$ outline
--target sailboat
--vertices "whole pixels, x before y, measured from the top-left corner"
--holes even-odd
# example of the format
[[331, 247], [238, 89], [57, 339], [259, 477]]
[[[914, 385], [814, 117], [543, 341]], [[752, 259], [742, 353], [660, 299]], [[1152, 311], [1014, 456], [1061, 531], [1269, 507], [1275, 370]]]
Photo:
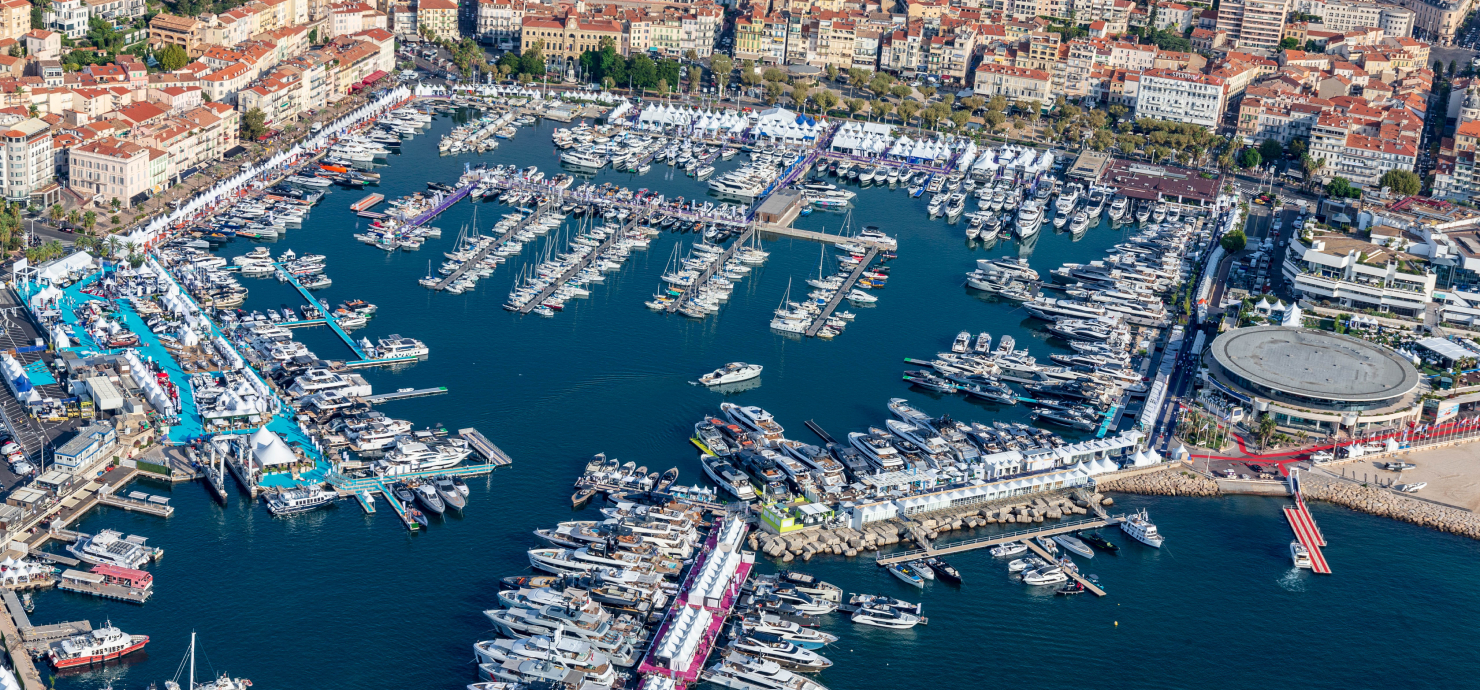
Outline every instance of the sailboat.
[[426, 277], [418, 281], [423, 287], [434, 288], [440, 283], [439, 279], [433, 277], [431, 266], [431, 262], [429, 259], [428, 264], [428, 273]]
[[[196, 633], [192, 631], [190, 648], [187, 654], [173, 679], [165, 682], [165, 690], [246, 690], [252, 686], [251, 681], [243, 678], [231, 678], [224, 672], [217, 678], [211, 682], [199, 684], [195, 683], [195, 667]], [[177, 683], [181, 675], [186, 671], [188, 664], [188, 685], [183, 687]]]
[[792, 281], [789, 279], [787, 288], [770, 324], [772, 329], [786, 333], [805, 333], [808, 325], [807, 321], [803, 315], [788, 311]]
[[832, 290], [836, 290], [840, 288], [843, 283], [842, 279], [836, 275], [832, 276], [824, 276], [824, 270], [826, 255], [826, 244], [824, 243], [820, 248], [820, 256], [819, 261], [818, 274], [816, 278], [807, 280], [808, 284], [819, 289]]

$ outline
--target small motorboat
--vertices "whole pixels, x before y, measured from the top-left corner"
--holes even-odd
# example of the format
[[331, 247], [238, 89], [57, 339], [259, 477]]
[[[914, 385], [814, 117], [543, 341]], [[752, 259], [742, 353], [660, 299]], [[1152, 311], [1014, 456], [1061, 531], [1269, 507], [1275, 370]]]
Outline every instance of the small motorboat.
[[596, 493], [596, 489], [584, 488], [575, 492], [572, 498], [572, 503], [573, 507], [583, 507]]
[[1070, 552], [1086, 558], [1094, 558], [1094, 552], [1090, 547], [1078, 538], [1068, 535], [1054, 535], [1053, 540]]
[[892, 608], [903, 611], [917, 614], [921, 612], [921, 604], [908, 602], [883, 595], [856, 594], [849, 598], [849, 605], [861, 607], [884, 608]]
[[1037, 569], [1047, 565], [1047, 562], [1037, 556], [1031, 556], [1014, 560], [1009, 563], [1008, 570], [1011, 573], [1017, 573]]
[[429, 527], [429, 521], [425, 514], [421, 511], [411, 507], [408, 512], [409, 516], [424, 529]]
[[679, 471], [677, 467], [673, 467], [663, 473], [655, 485], [654, 490], [660, 492], [665, 490], [675, 482], [679, 475]]
[[417, 503], [423, 507], [426, 511], [437, 514], [442, 514], [446, 509], [446, 505], [438, 494], [437, 490], [430, 484], [422, 484], [415, 487], [414, 494]]
[[1080, 533], [1077, 535], [1079, 539], [1093, 547], [1104, 551], [1113, 553], [1119, 551], [1119, 547], [1106, 539], [1096, 532], [1089, 533]]
[[993, 557], [1010, 557], [1026, 553], [1028, 549], [1027, 545], [1021, 542], [1014, 541], [993, 547], [989, 552]]
[[897, 563], [888, 566], [889, 572], [902, 581], [915, 587], [920, 588], [924, 588], [924, 579], [907, 564]]
[[953, 584], [962, 584], [962, 579], [961, 574], [952, 566], [941, 558], [936, 557], [932, 557], [925, 560], [926, 565], [943, 581]]
[[1028, 571], [1023, 574], [1021, 579], [1024, 584], [1033, 586], [1061, 584], [1069, 580], [1068, 576], [1057, 566], [1051, 566], [1037, 570]]
[[466, 506], [466, 501], [463, 494], [459, 491], [450, 478], [446, 477], [435, 479], [434, 485], [436, 492], [446, 506], [454, 510], [461, 512]]
[[935, 576], [933, 570], [929, 567], [924, 559], [916, 559], [908, 563], [909, 567], [913, 570], [925, 580], [934, 580]]
[[1075, 581], [1066, 583], [1064, 586], [1055, 591], [1055, 595], [1064, 596], [1075, 595], [1084, 593], [1086, 589], [1082, 583]]

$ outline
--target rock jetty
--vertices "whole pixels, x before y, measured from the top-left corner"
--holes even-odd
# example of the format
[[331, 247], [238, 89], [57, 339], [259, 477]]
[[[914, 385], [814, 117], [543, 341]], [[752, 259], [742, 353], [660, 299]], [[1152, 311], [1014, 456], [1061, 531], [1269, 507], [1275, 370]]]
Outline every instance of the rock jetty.
[[1098, 490], [1108, 492], [1118, 492], [1149, 495], [1211, 497], [1222, 495], [1218, 486], [1214, 480], [1186, 469], [1179, 465], [1172, 468], [1128, 476], [1107, 478], [1096, 481]]
[[1386, 489], [1307, 472], [1302, 474], [1302, 491], [1306, 500], [1321, 500], [1362, 512], [1403, 521], [1480, 540], [1480, 517], [1471, 512], [1415, 499]]
[[860, 553], [903, 542], [921, 545], [935, 541], [943, 533], [995, 524], [1020, 523], [1039, 523], [1087, 514], [1097, 506], [1112, 504], [1112, 500], [1100, 494], [1076, 490], [1069, 496], [1042, 496], [1031, 500], [958, 512], [940, 513], [914, 519], [893, 519], [868, 523], [857, 529], [845, 527], [830, 529], [813, 528], [777, 535], [761, 530], [754, 531], [749, 538], [750, 548], [785, 563], [798, 559], [808, 562], [814, 555], [827, 554], [853, 557]]

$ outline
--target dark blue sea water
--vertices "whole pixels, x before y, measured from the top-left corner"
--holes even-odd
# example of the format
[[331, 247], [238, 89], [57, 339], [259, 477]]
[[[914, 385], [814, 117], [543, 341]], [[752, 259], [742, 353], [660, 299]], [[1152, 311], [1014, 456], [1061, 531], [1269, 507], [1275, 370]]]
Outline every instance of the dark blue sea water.
[[[963, 329], [1013, 335], [1042, 359], [1053, 348], [1013, 305], [975, 297], [961, 282], [977, 257], [1029, 251], [1011, 242], [972, 248], [959, 227], [925, 219], [924, 202], [887, 187], [861, 191], [853, 217], [900, 236], [899, 260], [876, 308], [853, 308], [859, 318], [834, 341], [794, 340], [771, 332], [766, 325], [790, 280], [816, 273], [820, 250], [813, 242], [783, 239], [765, 244], [772, 259], [743, 282], [720, 313], [702, 322], [646, 310], [673, 244], [693, 237], [666, 235], [555, 318], [520, 317], [500, 309], [522, 259], [515, 259], [465, 295], [433, 293], [416, 285], [472, 216], [473, 204], [461, 203], [435, 222], [445, 233], [418, 252], [387, 253], [352, 240], [357, 220], [346, 208], [364, 193], [336, 191], [274, 248], [326, 254], [334, 284], [319, 295], [332, 304], [355, 297], [379, 304], [380, 312], [359, 335], [405, 334], [428, 342], [431, 359], [403, 369], [367, 372], [378, 392], [445, 384], [449, 395], [384, 405], [386, 413], [425, 424], [478, 428], [515, 458], [515, 465], [475, 482], [468, 510], [412, 536], [387, 512], [367, 516], [354, 503], [291, 519], [277, 519], [236, 494], [223, 509], [199, 485], [145, 488], [170, 494], [177, 514], [166, 520], [103, 508], [80, 523], [83, 532], [109, 527], [147, 536], [168, 553], [155, 567], [157, 597], [142, 607], [56, 592], [38, 595], [35, 623], [85, 618], [153, 637], [146, 654], [106, 669], [58, 679], [60, 688], [139, 688], [173, 677], [193, 630], [200, 634], [198, 676], [224, 670], [270, 689], [459, 688], [476, 677], [470, 645], [491, 634], [482, 610], [496, 606], [497, 578], [527, 571], [525, 550], [537, 544], [531, 530], [571, 518], [570, 483], [591, 454], [599, 451], [654, 468], [681, 467], [680, 483], [701, 481], [688, 435], [698, 416], [715, 413], [722, 396], [686, 383], [725, 361], [763, 363], [762, 385], [731, 398], [765, 407], [797, 438], [812, 440], [802, 421], [812, 419], [835, 434], [882, 423], [886, 399], [903, 395], [926, 411], [985, 421], [1023, 413], [910, 391], [899, 379], [905, 356], [930, 357]], [[1334, 576], [1292, 573], [1287, 554], [1290, 532], [1272, 498], [1171, 499], [1119, 496], [1121, 506], [1145, 506], [1169, 540], [1159, 552], [1106, 533], [1126, 548], [1089, 564], [1111, 596], [1057, 598], [1017, 585], [985, 551], [953, 557], [968, 582], [913, 591], [864, 559], [816, 559], [807, 569], [851, 592], [876, 591], [923, 601], [931, 624], [904, 633], [831, 623], [841, 642], [825, 653], [838, 663], [819, 679], [831, 688], [1095, 686], [1104, 688], [1469, 686], [1480, 673], [1471, 621], [1480, 615], [1480, 597], [1470, 585], [1480, 543], [1317, 504]], [[548, 125], [526, 130], [483, 157], [438, 157], [435, 142], [452, 124], [444, 119], [390, 160], [380, 192], [392, 199], [424, 188], [426, 180], [453, 182], [468, 160], [556, 167]], [[1076, 242], [1047, 228], [1030, 250], [1036, 269], [1096, 258], [1121, 235], [1102, 226]], [[646, 177], [603, 171], [597, 179], [694, 197], [703, 187], [661, 165]], [[273, 280], [249, 280], [249, 309], [301, 305], [298, 294]], [[348, 357], [348, 350], [326, 329], [306, 329], [298, 337], [323, 357]], [[817, 212], [798, 226], [835, 232], [843, 216]], [[488, 228], [501, 211], [497, 204], [479, 204], [480, 225]], [[240, 241], [222, 249], [227, 257], [247, 252], [251, 245]]]

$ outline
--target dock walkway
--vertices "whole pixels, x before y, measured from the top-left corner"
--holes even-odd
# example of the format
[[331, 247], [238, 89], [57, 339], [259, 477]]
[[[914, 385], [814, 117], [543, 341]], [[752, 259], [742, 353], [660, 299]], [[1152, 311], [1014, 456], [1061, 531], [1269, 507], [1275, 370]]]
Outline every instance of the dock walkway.
[[1050, 536], [1118, 524], [1124, 520], [1124, 515], [1065, 522], [1052, 526], [990, 535], [939, 546], [932, 545], [928, 547], [888, 553], [879, 552], [875, 561], [880, 565], [888, 565], [927, 557], [944, 555], [985, 548], [1015, 541], [1027, 540], [1040, 536]]
[[495, 466], [511, 465], [513, 459], [474, 428], [458, 429], [458, 435], [469, 443], [472, 448], [481, 455], [491, 464]]
[[274, 263], [281, 276], [285, 276], [288, 282], [313, 306], [324, 316], [324, 321], [346, 344], [359, 360], [366, 360], [366, 355], [355, 341], [338, 323], [336, 319], [332, 316], [333, 310], [319, 300], [299, 281], [298, 277], [291, 274], [285, 267], [284, 263]]
[[413, 398], [424, 397], [435, 395], [444, 394], [449, 391], [446, 387], [441, 386], [437, 387], [418, 389], [366, 396], [362, 398], [365, 402], [373, 404]]
[[611, 233], [604, 241], [549, 284], [539, 295], [525, 303], [519, 310], [520, 315], [526, 315], [543, 304], [553, 294], [568, 281], [611, 247], [617, 241], [626, 235], [644, 216], [635, 213], [619, 231]]
[[834, 294], [827, 304], [806, 330], [807, 337], [815, 337], [841, 302], [853, 288], [863, 272], [867, 270], [880, 251], [876, 248], [871, 248], [838, 290]]
[[449, 208], [457, 202], [468, 196], [477, 183], [475, 182], [466, 185], [456, 190], [440, 201], [430, 209], [416, 216], [407, 222], [407, 228], [413, 228], [425, 224]]
[[[131, 492], [126, 498], [111, 494], [98, 496], [100, 504], [123, 509], [127, 511], [140, 512], [161, 517], [170, 517], [174, 511], [174, 507], [153, 499], [163, 497], [151, 497], [141, 492]], [[144, 498], [137, 497], [133, 494], [138, 494]]]
[[3, 599], [8, 615], [0, 616], [0, 638], [3, 638], [5, 651], [19, 683], [24, 690], [42, 690], [46, 687], [32, 659], [27, 641], [26, 632], [33, 629], [20, 602], [13, 592], [5, 589]]
[[[1073, 569], [1060, 567], [1060, 570], [1068, 576], [1083, 586], [1087, 590], [1098, 596], [1106, 596], [1105, 592], [1093, 583], [1083, 578]], [[1030, 539], [1023, 539], [1022, 542], [1039, 556], [1049, 563], [1053, 563], [1058, 560], [1039, 545], [1035, 543]]]
[[517, 233], [524, 229], [542, 215], [549, 209], [549, 205], [542, 205], [517, 223], [496, 240], [485, 245], [470, 259], [464, 262], [455, 270], [436, 285], [435, 289], [439, 291], [445, 290], [468, 270], [483, 261], [492, 250], [505, 244]]
[[717, 260], [711, 263], [691, 285], [685, 288], [680, 296], [669, 303], [666, 308], [666, 313], [673, 313], [701, 287], [731, 260], [735, 254], [756, 233], [756, 227], [753, 223], [723, 251]]

